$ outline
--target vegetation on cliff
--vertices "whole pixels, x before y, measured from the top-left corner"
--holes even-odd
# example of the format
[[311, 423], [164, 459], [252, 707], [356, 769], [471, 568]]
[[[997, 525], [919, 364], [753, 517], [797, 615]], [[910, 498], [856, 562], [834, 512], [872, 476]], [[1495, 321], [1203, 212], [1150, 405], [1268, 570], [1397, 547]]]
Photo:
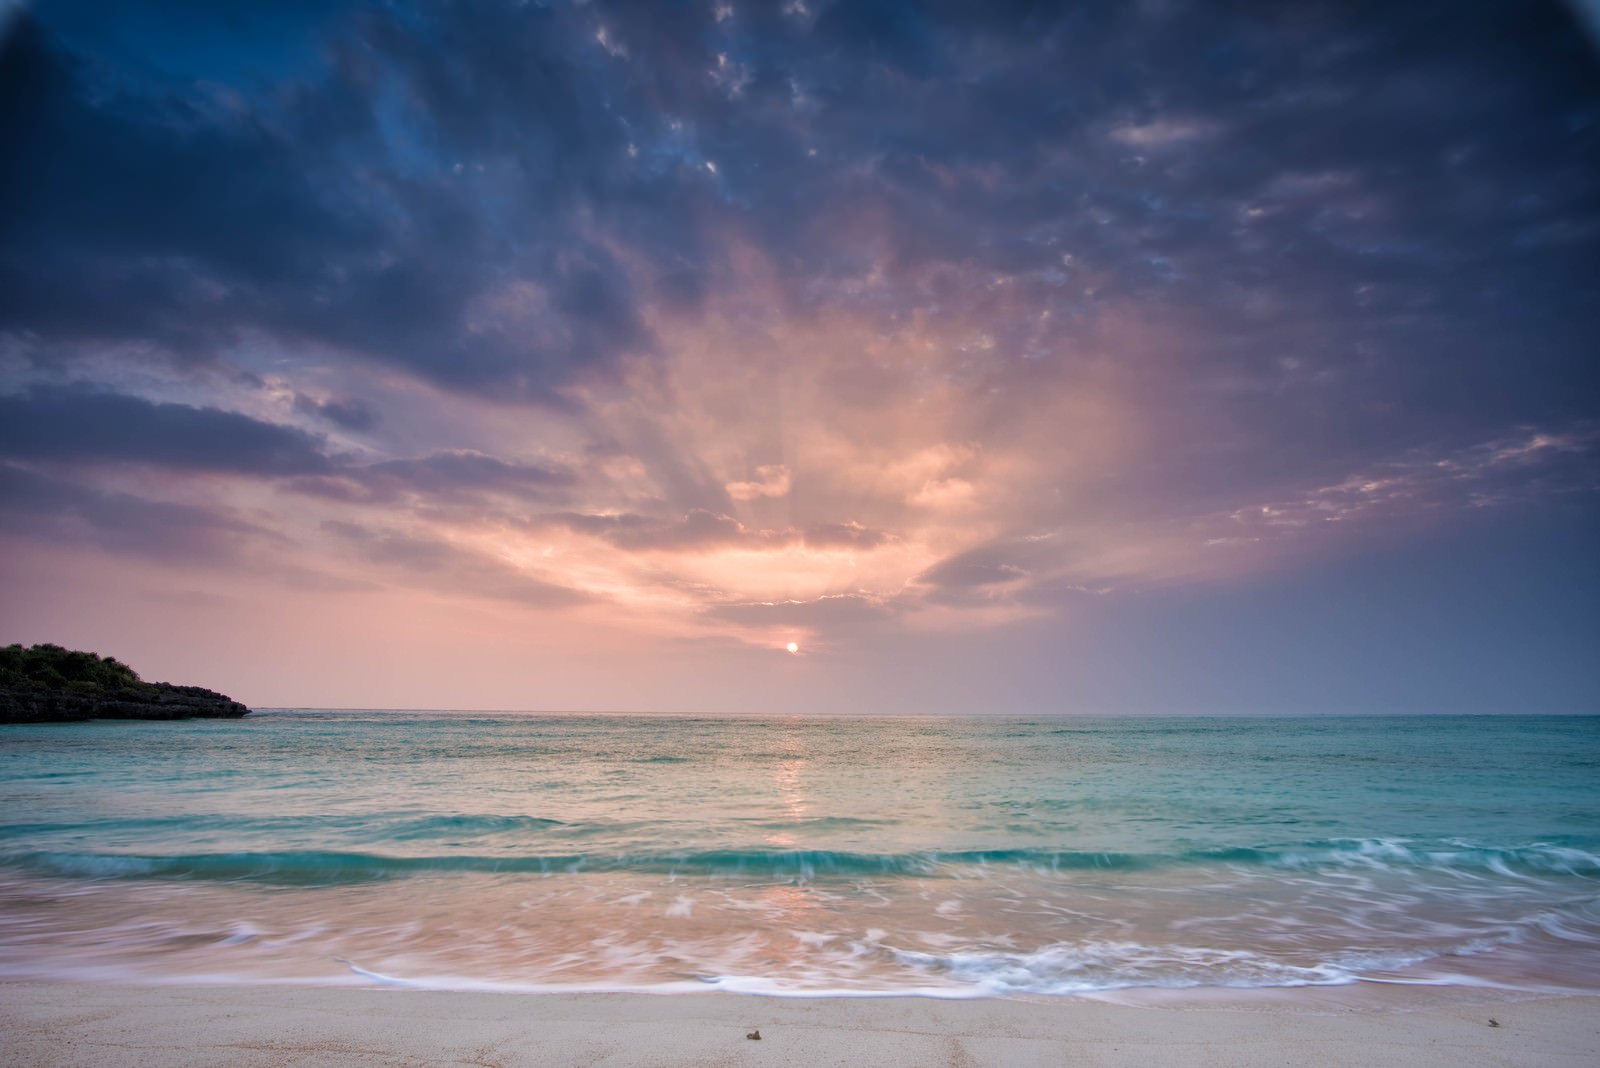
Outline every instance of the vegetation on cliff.
[[26, 647], [13, 643], [0, 649], [0, 723], [70, 721], [100, 718], [144, 719], [235, 718], [247, 714], [250, 709], [226, 696], [202, 687], [144, 682], [134, 670], [114, 658], [68, 649], [51, 643]]

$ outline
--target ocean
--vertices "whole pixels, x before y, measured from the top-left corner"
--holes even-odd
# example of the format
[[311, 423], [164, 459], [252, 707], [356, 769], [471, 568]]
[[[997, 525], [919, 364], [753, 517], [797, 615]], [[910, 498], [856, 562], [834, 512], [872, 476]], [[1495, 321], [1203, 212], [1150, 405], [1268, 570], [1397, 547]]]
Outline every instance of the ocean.
[[0, 726], [0, 977], [412, 986], [439, 989], [733, 991], [788, 995], [1053, 996], [1142, 988], [1293, 987], [1371, 982], [1469, 985], [1533, 991], [1600, 991], [1600, 717], [1100, 718], [727, 718], [279, 709], [241, 720]]

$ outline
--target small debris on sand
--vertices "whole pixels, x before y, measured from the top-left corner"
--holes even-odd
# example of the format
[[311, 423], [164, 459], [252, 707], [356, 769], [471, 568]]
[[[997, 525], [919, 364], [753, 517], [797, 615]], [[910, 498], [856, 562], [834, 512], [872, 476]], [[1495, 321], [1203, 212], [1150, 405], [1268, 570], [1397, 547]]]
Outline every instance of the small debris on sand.
[[746, 1038], [750, 1040], [761, 1040], [762, 1036], [758, 1028], [757, 1030], [747, 1033]]

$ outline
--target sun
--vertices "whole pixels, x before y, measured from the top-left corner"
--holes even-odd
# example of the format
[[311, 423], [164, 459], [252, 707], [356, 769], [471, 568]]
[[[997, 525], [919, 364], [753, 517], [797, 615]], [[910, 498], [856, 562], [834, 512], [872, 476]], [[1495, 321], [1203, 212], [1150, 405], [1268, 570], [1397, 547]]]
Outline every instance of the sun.
[[792, 641], [786, 644], [786, 650], [792, 654], [797, 654], [799, 651], [799, 645], [795, 642]]

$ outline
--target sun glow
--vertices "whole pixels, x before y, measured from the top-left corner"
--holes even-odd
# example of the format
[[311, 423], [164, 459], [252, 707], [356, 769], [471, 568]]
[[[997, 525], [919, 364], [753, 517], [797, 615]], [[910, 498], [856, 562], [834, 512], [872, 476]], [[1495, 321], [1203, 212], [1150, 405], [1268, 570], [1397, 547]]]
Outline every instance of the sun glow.
[[786, 651], [793, 654], [798, 654], [799, 650], [799, 645], [795, 642], [792, 641], [786, 644]]

